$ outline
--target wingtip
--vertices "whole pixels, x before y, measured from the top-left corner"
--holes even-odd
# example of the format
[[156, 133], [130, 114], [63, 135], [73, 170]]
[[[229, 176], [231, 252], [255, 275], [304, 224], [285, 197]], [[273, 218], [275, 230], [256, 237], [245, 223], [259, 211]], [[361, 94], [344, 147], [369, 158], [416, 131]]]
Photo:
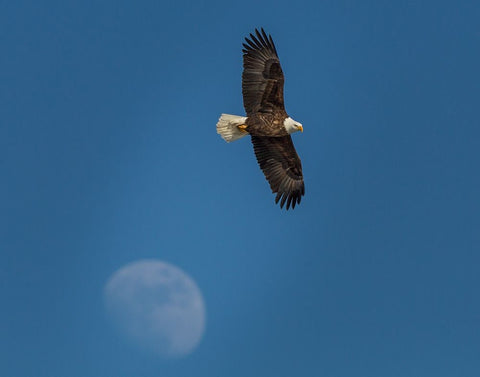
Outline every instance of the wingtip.
[[302, 194], [294, 193], [278, 192], [275, 199], [275, 204], [279, 204], [280, 208], [283, 209], [285, 205], [285, 210], [287, 210], [288, 211], [291, 207], [292, 211], [296, 206], [300, 204], [302, 198]]
[[245, 39], [249, 48], [247, 50], [252, 50], [265, 48], [273, 52], [278, 55], [275, 44], [274, 43], [271, 34], [267, 34], [267, 33], [263, 27], [253, 29], [255, 33], [250, 33]]

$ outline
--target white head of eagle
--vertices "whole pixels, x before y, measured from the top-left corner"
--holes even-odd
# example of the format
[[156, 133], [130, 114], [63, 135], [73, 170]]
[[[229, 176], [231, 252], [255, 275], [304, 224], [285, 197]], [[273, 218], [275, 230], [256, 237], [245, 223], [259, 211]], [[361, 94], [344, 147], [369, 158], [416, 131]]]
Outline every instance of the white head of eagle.
[[303, 128], [302, 124], [294, 120], [290, 117], [286, 117], [284, 121], [284, 126], [286, 130], [289, 134], [300, 131], [303, 132]]

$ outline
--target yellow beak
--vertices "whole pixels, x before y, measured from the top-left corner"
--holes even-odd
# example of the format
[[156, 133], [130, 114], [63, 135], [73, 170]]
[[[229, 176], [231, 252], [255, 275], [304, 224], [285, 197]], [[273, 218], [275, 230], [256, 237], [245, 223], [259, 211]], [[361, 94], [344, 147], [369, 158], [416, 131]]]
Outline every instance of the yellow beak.
[[303, 126], [300, 126], [298, 127], [301, 132], [303, 132]]

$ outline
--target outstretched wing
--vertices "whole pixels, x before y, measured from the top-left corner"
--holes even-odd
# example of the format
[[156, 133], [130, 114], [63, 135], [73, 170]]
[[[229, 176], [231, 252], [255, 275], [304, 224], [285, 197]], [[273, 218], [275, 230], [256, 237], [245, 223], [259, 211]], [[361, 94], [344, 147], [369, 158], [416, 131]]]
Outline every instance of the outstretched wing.
[[302, 171], [301, 161], [295, 149], [290, 135], [282, 137], [266, 137], [252, 136], [251, 138], [257, 160], [265, 176], [269, 183], [273, 193], [277, 193], [275, 201], [277, 204], [280, 200], [280, 206], [282, 209], [285, 202], [287, 211], [291, 205], [293, 209], [297, 203], [299, 204], [305, 192]]
[[277, 110], [284, 110], [284, 100], [283, 96], [284, 78], [277, 52], [271, 36], [267, 36], [262, 27], [261, 34], [257, 29], [255, 30], [256, 36], [250, 33], [250, 39], [245, 37], [246, 43], [243, 44], [243, 61], [242, 88], [244, 106], [247, 116], [259, 112], [273, 112]]

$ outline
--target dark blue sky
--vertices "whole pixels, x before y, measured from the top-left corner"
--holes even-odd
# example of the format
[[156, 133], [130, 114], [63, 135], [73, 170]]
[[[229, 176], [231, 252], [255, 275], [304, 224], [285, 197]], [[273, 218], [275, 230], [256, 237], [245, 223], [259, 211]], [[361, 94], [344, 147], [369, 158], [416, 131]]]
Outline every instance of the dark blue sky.
[[[480, 141], [480, 5], [474, 1], [389, 2], [315, 1], [216, 2], [105, 1], [3, 1], [0, 6], [0, 298], [0, 375], [13, 377], [190, 376], [469, 377], [480, 376], [480, 178], [478, 173]], [[286, 77], [285, 97], [288, 114], [304, 124], [305, 133], [292, 135], [304, 168], [306, 196], [294, 211], [280, 211], [255, 160], [249, 139], [227, 144], [216, 134], [215, 125], [221, 112], [243, 115], [241, 92], [241, 42], [246, 35], [261, 25], [274, 37]], [[133, 347], [116, 333], [104, 312], [101, 290], [109, 277], [126, 263], [152, 257], [180, 267], [194, 279], [204, 295], [207, 313], [207, 328], [199, 348], [185, 359], [164, 361]]]

